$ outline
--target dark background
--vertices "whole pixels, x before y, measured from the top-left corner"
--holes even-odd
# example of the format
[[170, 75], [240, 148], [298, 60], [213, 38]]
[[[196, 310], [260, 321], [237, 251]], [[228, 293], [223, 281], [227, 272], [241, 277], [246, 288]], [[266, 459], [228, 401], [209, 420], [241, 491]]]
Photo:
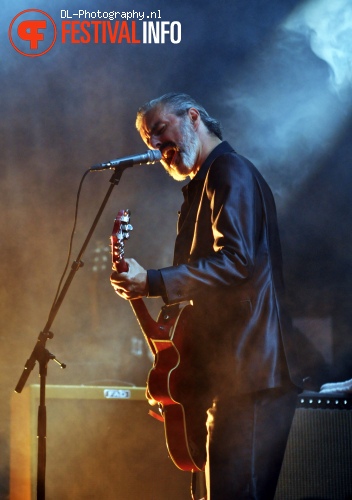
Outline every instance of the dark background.
[[[73, 221], [76, 193], [82, 176], [88, 166], [117, 157], [146, 151], [134, 127], [135, 111], [144, 101], [168, 91], [185, 91], [201, 102], [223, 124], [224, 136], [239, 152], [251, 159], [269, 182], [276, 198], [284, 253], [288, 303], [297, 329], [302, 333], [301, 360], [314, 387], [324, 382], [351, 379], [351, 246], [351, 82], [352, 8], [349, 0], [301, 2], [293, 0], [222, 0], [214, 2], [158, 0], [135, 1], [89, 0], [60, 0], [56, 5], [39, 0], [11, 2], [7, 0], [2, 5], [0, 40], [0, 143], [1, 265], [0, 269], [1, 415], [1, 498], [7, 498], [9, 414], [9, 401], [24, 365], [46, 320], [65, 264]], [[54, 339], [49, 342], [50, 351], [69, 366], [63, 371], [54, 363], [49, 364], [48, 384], [144, 384], [150, 361], [129, 305], [115, 296], [109, 284], [110, 262], [108, 244], [114, 218], [121, 207], [132, 210], [133, 231], [125, 252], [146, 267], [162, 267], [171, 263], [178, 208], [181, 202], [180, 187], [157, 165], [130, 168], [116, 187], [84, 257], [84, 267], [79, 270], [53, 326]], [[182, 22], [181, 44], [61, 44], [60, 9], [136, 10], [145, 12], [160, 9], [162, 20]], [[15, 51], [8, 41], [8, 28], [15, 15], [27, 8], [42, 9], [54, 17], [60, 36], [53, 49], [42, 57], [26, 57]], [[76, 256], [109, 185], [110, 172], [89, 174], [83, 185], [71, 263]], [[27, 382], [38, 383], [37, 366]], [[160, 304], [156, 302], [151, 309], [156, 313]]]

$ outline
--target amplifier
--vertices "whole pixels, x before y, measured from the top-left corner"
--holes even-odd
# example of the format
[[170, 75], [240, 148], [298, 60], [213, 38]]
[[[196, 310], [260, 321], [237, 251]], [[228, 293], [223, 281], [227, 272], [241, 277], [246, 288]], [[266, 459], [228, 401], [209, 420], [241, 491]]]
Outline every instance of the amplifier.
[[351, 395], [342, 396], [306, 392], [299, 396], [298, 402], [288, 442], [275, 500], [301, 500], [305, 499], [334, 500], [352, 500], [352, 400]]
[[[61, 386], [48, 385], [46, 389], [47, 429], [46, 498], [50, 500], [147, 500], [189, 500], [191, 474], [178, 469], [168, 456], [162, 423], [148, 415], [149, 405], [145, 398], [145, 388], [80, 386]], [[21, 394], [14, 394], [11, 403], [10, 496], [10, 500], [34, 500], [36, 496], [37, 466], [37, 413], [39, 402], [39, 384], [25, 387]]]

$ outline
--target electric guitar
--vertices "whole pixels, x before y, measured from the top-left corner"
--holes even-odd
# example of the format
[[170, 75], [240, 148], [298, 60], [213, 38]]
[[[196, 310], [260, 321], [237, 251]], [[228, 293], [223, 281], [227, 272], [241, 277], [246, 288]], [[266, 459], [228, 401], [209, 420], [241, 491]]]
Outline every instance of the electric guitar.
[[[154, 357], [154, 363], [148, 375], [146, 395], [151, 405], [157, 404], [160, 412], [158, 419], [163, 421], [168, 452], [175, 465], [181, 470], [197, 472], [204, 469], [206, 456], [206, 405], [197, 404], [199, 372], [195, 372], [196, 346], [192, 346], [190, 327], [192, 320], [192, 304], [181, 306], [164, 306], [161, 311], [156, 322], [150, 315], [142, 298], [129, 301], [148, 345]], [[115, 220], [111, 237], [111, 244], [112, 262], [118, 272], [128, 272], [128, 265], [124, 258], [124, 240], [129, 239], [129, 232], [133, 229], [130, 223], [130, 210], [120, 210]]]

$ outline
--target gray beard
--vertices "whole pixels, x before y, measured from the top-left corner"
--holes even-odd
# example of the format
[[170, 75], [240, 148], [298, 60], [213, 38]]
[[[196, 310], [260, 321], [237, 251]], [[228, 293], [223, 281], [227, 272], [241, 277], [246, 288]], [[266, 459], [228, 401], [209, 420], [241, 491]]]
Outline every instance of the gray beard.
[[182, 159], [184, 166], [191, 170], [194, 166], [197, 158], [197, 153], [198, 139], [189, 121], [185, 120], [184, 121], [181, 126], [182, 136], [182, 141], [180, 145], [180, 155]]
[[185, 118], [181, 125], [182, 139], [179, 144], [179, 155], [183, 163], [182, 167], [182, 171], [177, 171], [170, 167], [165, 163], [164, 166], [170, 175], [174, 180], [181, 181], [185, 180], [192, 171], [195, 165], [197, 157], [197, 147], [199, 143], [198, 138], [190, 124]]

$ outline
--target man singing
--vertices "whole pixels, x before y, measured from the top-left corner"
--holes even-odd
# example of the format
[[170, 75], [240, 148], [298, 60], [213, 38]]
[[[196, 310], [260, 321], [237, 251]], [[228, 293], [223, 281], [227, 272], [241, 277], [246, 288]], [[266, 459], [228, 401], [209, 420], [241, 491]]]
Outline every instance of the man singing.
[[207, 392], [210, 402], [206, 420], [207, 436], [206, 482], [208, 500], [273, 499], [296, 403], [298, 381], [293, 372], [294, 363], [291, 332], [287, 327], [282, 305], [283, 285], [281, 252], [274, 199], [266, 182], [251, 162], [239, 154], [223, 139], [219, 122], [210, 116], [203, 107], [188, 95], [180, 93], [169, 93], [147, 103], [140, 108], [137, 114], [136, 126], [147, 146], [162, 153], [162, 165], [175, 180], [191, 179], [183, 189], [184, 200], [180, 212], [173, 265], [167, 268], [146, 270], [133, 259], [126, 259], [129, 266], [128, 272], [112, 272], [111, 282], [118, 295], [129, 300], [144, 297], [162, 297], [167, 306], [191, 300], [193, 307], [192, 327], [188, 333], [199, 347], [199, 353], [193, 361], [206, 369]]

